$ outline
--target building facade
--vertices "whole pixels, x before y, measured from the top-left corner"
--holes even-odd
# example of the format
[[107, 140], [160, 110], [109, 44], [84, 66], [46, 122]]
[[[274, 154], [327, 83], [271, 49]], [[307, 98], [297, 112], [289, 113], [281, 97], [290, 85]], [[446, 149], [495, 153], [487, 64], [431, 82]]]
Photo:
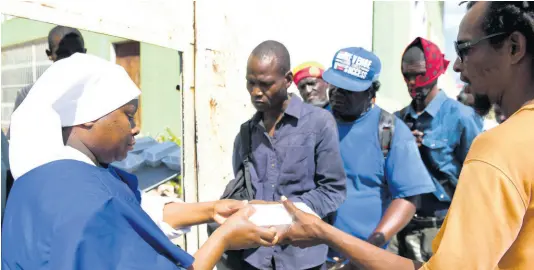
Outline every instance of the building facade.
[[[124, 66], [133, 79], [138, 85], [142, 91], [141, 104], [138, 117], [142, 134], [156, 137], [164, 133], [167, 127], [175, 133], [180, 133], [182, 124], [181, 115], [182, 107], [181, 92], [176, 88], [182, 84], [181, 69], [181, 54], [175, 50], [145, 43], [93, 32], [81, 30], [88, 53], [101, 57]], [[48, 58], [44, 51], [48, 49], [47, 34], [56, 25], [22, 18], [13, 18], [2, 22], [2, 84], [1, 123], [4, 130], [8, 127], [17, 91], [30, 83], [34, 83], [52, 62]]]

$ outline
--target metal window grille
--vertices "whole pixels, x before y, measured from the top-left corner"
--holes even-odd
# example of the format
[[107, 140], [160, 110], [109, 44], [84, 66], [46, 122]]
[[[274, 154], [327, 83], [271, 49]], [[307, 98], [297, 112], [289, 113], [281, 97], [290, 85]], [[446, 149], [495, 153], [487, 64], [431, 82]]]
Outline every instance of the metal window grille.
[[9, 126], [11, 115], [13, 111], [15, 99], [19, 90], [24, 87], [35, 82], [52, 63], [48, 58], [45, 51], [48, 47], [47, 40], [40, 40], [28, 42], [15, 46], [6, 48], [2, 48], [2, 66], [1, 70], [2, 82], [1, 89], [2, 93], [1, 112], [1, 127], [5, 132]]

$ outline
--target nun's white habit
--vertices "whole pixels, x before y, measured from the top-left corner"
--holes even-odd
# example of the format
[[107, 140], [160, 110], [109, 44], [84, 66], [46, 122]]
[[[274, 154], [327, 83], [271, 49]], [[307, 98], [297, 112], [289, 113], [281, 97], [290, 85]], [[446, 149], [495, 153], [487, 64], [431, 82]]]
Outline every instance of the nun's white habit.
[[140, 206], [141, 196], [138, 190], [136, 177], [113, 167], [104, 168], [95, 166], [88, 157], [73, 148], [63, 145], [62, 127], [79, 125], [101, 118], [139, 96], [140, 92], [122, 67], [93, 56], [75, 53], [72, 57], [55, 62], [39, 79], [26, 99], [12, 116], [10, 151], [11, 169], [16, 180], [7, 203], [2, 229], [2, 269], [177, 269], [190, 267], [193, 257], [171, 243], [164, 234]]

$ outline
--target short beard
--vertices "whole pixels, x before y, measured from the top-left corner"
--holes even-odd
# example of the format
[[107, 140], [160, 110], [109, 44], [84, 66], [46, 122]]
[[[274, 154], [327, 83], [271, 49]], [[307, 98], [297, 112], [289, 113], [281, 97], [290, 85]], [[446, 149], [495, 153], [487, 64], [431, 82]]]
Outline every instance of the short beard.
[[478, 94], [474, 94], [474, 102], [473, 107], [476, 112], [481, 116], [486, 116], [490, 111], [492, 107], [491, 101], [487, 95]]
[[328, 99], [324, 99], [326, 100], [318, 100], [310, 102], [309, 104], [314, 106], [322, 108], [326, 106], [328, 103]]

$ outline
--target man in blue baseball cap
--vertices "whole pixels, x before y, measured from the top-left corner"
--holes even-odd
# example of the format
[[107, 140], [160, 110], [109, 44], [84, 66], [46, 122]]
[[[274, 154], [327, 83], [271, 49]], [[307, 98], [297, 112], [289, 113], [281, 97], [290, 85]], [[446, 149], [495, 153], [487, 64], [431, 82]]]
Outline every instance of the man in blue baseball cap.
[[[411, 220], [416, 210], [411, 198], [416, 195], [433, 192], [435, 187], [422, 161], [415, 141], [409, 129], [401, 120], [374, 104], [375, 97], [380, 85], [378, 79], [381, 68], [380, 60], [376, 55], [362, 48], [352, 47], [339, 50], [335, 55], [330, 68], [324, 72], [323, 79], [330, 84], [329, 95], [331, 110], [337, 121], [341, 152], [347, 177], [347, 198], [338, 210], [334, 226], [350, 234], [384, 249], [390, 239]], [[332, 249], [328, 254], [331, 259], [339, 255]]]

